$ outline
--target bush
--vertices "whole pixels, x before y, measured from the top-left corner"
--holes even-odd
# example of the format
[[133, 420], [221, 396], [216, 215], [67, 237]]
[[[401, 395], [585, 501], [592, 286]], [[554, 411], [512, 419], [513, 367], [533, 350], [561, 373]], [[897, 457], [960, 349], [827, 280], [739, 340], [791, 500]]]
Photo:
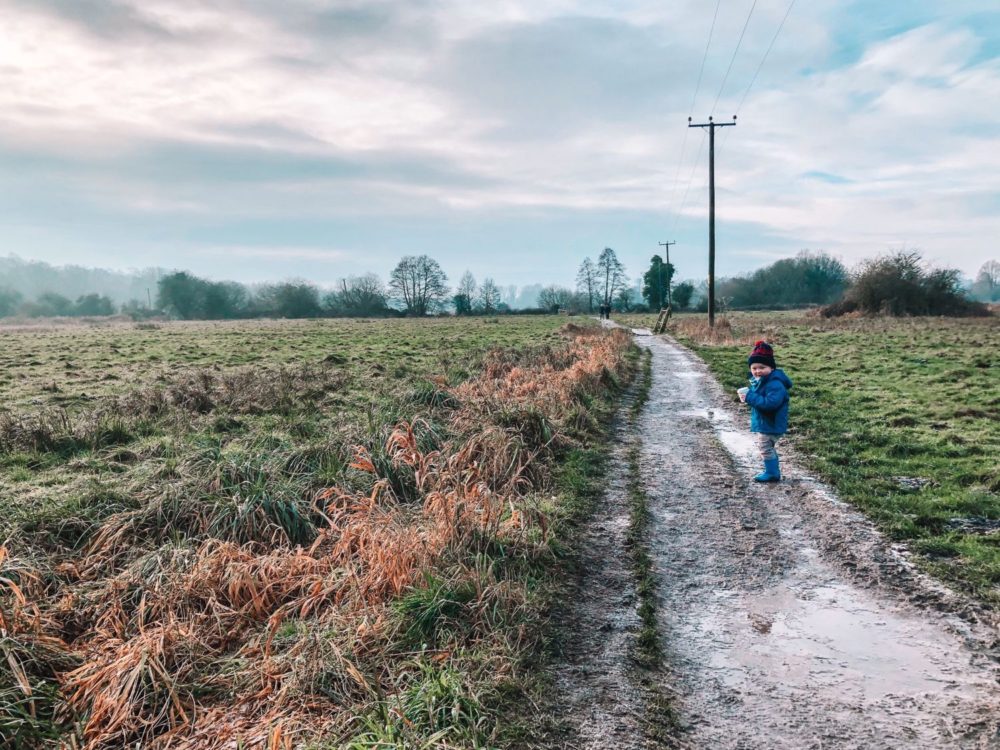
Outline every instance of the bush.
[[674, 308], [678, 310], [683, 310], [689, 307], [696, 288], [693, 283], [688, 280], [677, 285], [672, 291], [672, 300]]
[[716, 301], [726, 300], [726, 307], [733, 309], [779, 309], [828, 304], [838, 299], [843, 293], [849, 281], [846, 268], [836, 259], [824, 253], [813, 253], [804, 250], [796, 257], [778, 261], [747, 276], [719, 280], [716, 296]]
[[917, 315], [948, 315], [955, 316], [988, 315], [987, 307], [966, 297], [961, 286], [960, 272], [955, 269], [932, 269], [923, 267], [919, 253], [911, 251], [899, 251], [892, 254], [865, 261], [852, 276], [852, 284], [841, 300], [825, 308], [822, 313], [828, 318], [854, 311], [869, 315], [879, 314], [896, 316]]

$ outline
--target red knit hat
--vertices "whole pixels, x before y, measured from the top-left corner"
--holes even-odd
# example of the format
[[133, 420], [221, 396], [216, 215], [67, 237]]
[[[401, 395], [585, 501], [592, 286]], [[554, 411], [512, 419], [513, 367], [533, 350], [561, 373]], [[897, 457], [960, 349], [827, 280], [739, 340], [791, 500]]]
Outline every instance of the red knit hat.
[[766, 342], [762, 340], [755, 342], [754, 347], [748, 359], [748, 366], [757, 363], [763, 364], [773, 369], [777, 367], [775, 362], [773, 350], [771, 346]]

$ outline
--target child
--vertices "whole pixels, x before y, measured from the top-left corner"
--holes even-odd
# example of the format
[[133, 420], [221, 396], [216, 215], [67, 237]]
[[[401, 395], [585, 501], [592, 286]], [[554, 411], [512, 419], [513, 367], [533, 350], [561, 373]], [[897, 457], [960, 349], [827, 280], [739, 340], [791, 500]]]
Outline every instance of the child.
[[787, 430], [789, 399], [788, 390], [793, 384], [782, 370], [777, 369], [772, 347], [764, 341], [757, 341], [748, 359], [751, 377], [750, 386], [739, 390], [740, 400], [751, 406], [751, 432], [756, 433], [756, 443], [764, 463], [764, 471], [753, 478], [759, 482], [776, 482], [781, 480], [778, 454], [775, 449], [776, 443]]

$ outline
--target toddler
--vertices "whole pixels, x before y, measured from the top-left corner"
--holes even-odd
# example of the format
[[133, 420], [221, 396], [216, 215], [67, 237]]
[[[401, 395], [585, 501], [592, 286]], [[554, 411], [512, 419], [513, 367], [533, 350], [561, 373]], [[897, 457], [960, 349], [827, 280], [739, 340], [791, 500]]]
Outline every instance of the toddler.
[[756, 444], [763, 460], [764, 470], [753, 479], [759, 482], [776, 482], [781, 480], [779, 460], [775, 447], [782, 435], [787, 431], [789, 400], [788, 391], [793, 384], [783, 371], [777, 368], [772, 347], [764, 341], [757, 341], [748, 359], [751, 378], [749, 387], [738, 389], [740, 400], [751, 407], [751, 432], [755, 434]]

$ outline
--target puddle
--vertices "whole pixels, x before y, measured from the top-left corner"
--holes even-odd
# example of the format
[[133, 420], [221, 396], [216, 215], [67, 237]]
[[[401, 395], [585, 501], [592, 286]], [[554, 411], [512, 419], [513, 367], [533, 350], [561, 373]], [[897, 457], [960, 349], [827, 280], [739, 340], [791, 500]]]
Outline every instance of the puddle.
[[728, 686], [748, 689], [765, 681], [781, 692], [808, 691], [815, 699], [838, 703], [876, 702], [889, 697], [911, 696], [946, 688], [969, 695], [987, 686], [983, 681], [965, 677], [956, 666], [962, 662], [959, 648], [942, 648], [938, 629], [888, 611], [865, 593], [841, 583], [798, 590], [786, 584], [706, 613], [692, 625], [697, 632], [712, 633], [716, 646], [708, 662], [708, 670], [719, 671]]
[[745, 462], [758, 455], [757, 449], [752, 437], [745, 432], [738, 432], [735, 430], [726, 430], [716, 427], [715, 434], [724, 447], [735, 457], [741, 459]]
[[746, 483], [759, 458], [743, 414], [712, 406], [724, 397], [690, 353], [666, 339], [652, 338], [641, 342], [653, 352], [654, 387], [641, 419], [644, 479], [654, 516], [652, 555], [660, 575], [661, 619], [674, 688], [683, 696], [677, 707], [690, 746], [718, 748], [862, 748], [874, 750], [999, 747], [997, 670], [965, 645], [960, 626], [942, 614], [920, 610], [891, 595], [891, 586], [870, 587], [835, 562], [845, 556], [861, 567], [866, 555], [887, 554], [878, 548], [858, 549], [852, 523], [875, 535], [868, 524], [816, 479], [800, 474], [778, 491]]

